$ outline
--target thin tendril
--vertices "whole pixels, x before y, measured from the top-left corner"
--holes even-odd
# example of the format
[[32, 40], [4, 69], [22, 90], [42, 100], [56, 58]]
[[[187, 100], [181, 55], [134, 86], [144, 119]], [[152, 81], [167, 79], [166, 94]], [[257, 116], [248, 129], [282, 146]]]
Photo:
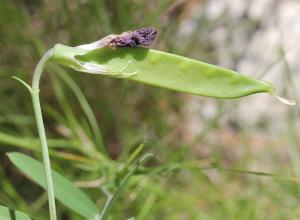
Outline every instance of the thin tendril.
[[287, 99], [279, 96], [277, 95], [275, 95], [275, 99], [276, 98], [282, 103], [288, 105], [292, 105], [290, 106], [296, 105], [296, 101], [294, 100]]

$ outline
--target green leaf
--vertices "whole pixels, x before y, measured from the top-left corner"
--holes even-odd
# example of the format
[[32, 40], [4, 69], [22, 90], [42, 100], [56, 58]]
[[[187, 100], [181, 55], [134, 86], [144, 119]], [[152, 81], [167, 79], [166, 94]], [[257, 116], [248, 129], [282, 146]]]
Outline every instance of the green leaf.
[[234, 71], [180, 56], [151, 49], [137, 47], [133, 48], [115, 48], [117, 49], [106, 48], [94, 49], [89, 51], [79, 47], [69, 47], [59, 44], [54, 47], [52, 60], [63, 65], [70, 67], [79, 71], [97, 74], [101, 74], [113, 77], [121, 77], [138, 82], [182, 92], [203, 96], [219, 98], [236, 98], [256, 93], [264, 92], [273, 94], [275, 89], [270, 83], [252, 78]]
[[[55, 194], [56, 199], [66, 206], [79, 214], [84, 217], [90, 219], [97, 219], [98, 212], [99, 212], [96, 206], [90, 198], [78, 188], [74, 186], [72, 182], [71, 182], [61, 175], [54, 171], [52, 171], [53, 182]], [[44, 172], [44, 167], [42, 163], [26, 155], [19, 153], [14, 152], [8, 154], [9, 158], [14, 165], [22, 171], [25, 175], [31, 179], [36, 183], [46, 189], [46, 182]]]
[[5, 207], [0, 205], [0, 219], [3, 220], [32, 220], [28, 215], [20, 211], [14, 210], [7, 207]]

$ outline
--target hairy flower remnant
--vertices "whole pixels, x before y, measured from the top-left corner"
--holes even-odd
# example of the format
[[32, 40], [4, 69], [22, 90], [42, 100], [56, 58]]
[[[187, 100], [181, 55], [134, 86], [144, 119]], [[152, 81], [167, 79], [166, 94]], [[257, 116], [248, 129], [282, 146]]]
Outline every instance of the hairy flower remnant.
[[104, 47], [114, 48], [123, 47], [135, 47], [139, 45], [144, 46], [150, 46], [154, 40], [156, 36], [157, 32], [156, 29], [152, 28], [141, 28], [141, 29], [130, 31], [124, 32], [118, 35], [112, 34], [105, 37], [95, 42], [78, 46], [79, 47], [81, 48], [90, 50], [97, 49]]
[[156, 36], [157, 31], [153, 28], [143, 28], [138, 30], [123, 32], [122, 34], [118, 35], [110, 35], [102, 39], [102, 46], [105, 47], [110, 47], [114, 48], [119, 47], [134, 47], [140, 45], [145, 46], [149, 46], [154, 40]]

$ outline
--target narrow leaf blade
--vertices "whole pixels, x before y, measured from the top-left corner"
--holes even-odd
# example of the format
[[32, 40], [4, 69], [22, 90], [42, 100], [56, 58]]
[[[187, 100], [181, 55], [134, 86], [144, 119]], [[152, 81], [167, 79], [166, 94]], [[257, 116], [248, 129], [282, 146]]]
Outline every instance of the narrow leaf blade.
[[20, 211], [14, 210], [7, 207], [5, 207], [0, 205], [0, 219], [3, 220], [32, 220], [28, 215]]
[[[61, 175], [54, 171], [52, 171], [53, 182], [55, 194], [56, 199], [66, 206], [79, 214], [84, 217], [90, 219], [95, 219], [98, 214], [98, 210], [96, 206], [90, 198], [86, 194], [76, 187], [71, 182]], [[46, 189], [46, 182], [44, 174], [44, 168], [42, 163], [26, 155], [20, 153], [14, 152], [16, 153], [8, 153], [9, 158], [14, 165], [19, 169], [28, 177], [36, 183], [45, 189]]]

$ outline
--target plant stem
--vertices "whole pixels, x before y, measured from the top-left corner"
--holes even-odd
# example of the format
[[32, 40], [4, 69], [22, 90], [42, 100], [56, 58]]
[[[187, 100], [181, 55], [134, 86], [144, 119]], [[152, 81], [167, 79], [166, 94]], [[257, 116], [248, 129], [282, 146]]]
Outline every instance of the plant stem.
[[33, 76], [32, 86], [31, 90], [31, 94], [33, 105], [35, 116], [37, 126], [41, 144], [42, 148], [43, 161], [46, 180], [48, 197], [50, 217], [50, 220], [57, 220], [56, 213], [55, 199], [54, 192], [52, 177], [51, 172], [50, 160], [49, 155], [47, 143], [45, 131], [42, 115], [40, 102], [39, 95], [39, 83], [44, 67], [46, 63], [51, 57], [54, 51], [50, 50], [45, 53], [45, 54], [41, 59], [35, 69]]

